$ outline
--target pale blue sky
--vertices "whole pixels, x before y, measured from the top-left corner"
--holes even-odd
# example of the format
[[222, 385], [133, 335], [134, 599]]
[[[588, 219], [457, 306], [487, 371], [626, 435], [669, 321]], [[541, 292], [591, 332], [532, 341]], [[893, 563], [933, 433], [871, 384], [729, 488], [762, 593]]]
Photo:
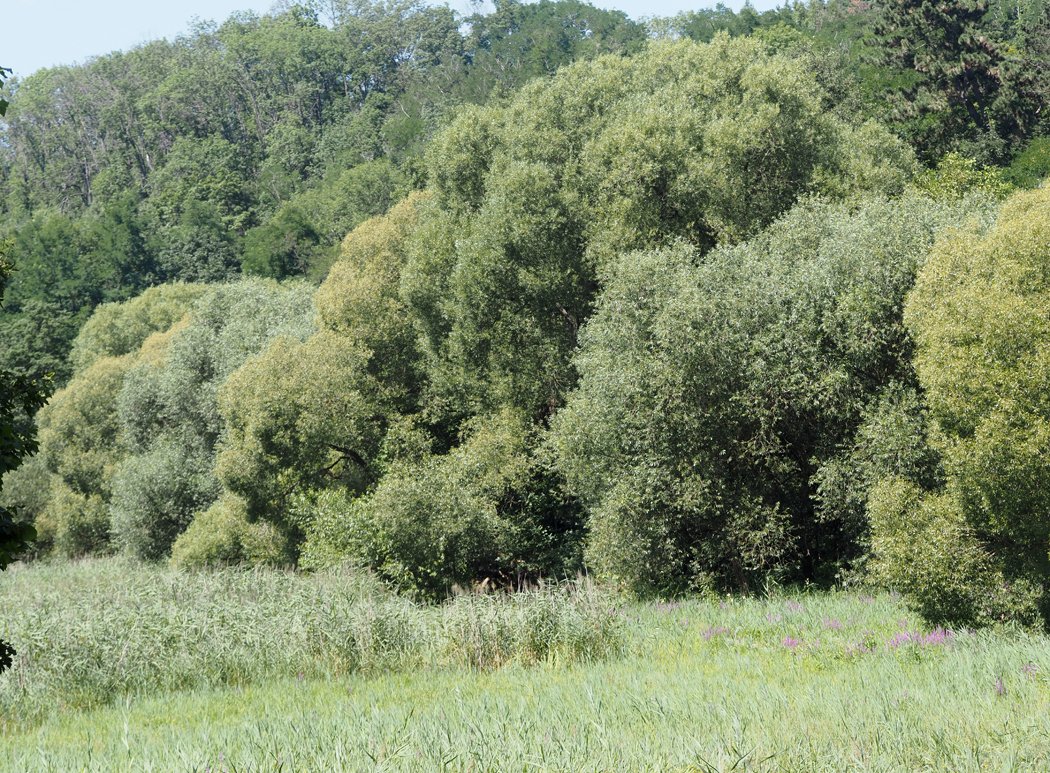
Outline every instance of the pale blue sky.
[[[235, 10], [265, 11], [272, 7], [273, 0], [126, 0], [5, 0], [0, 15], [0, 65], [12, 68], [17, 76], [25, 76], [42, 67], [80, 62], [92, 56], [130, 48], [145, 41], [161, 37], [171, 38], [186, 30], [192, 17], [221, 21]], [[718, 0], [599, 0], [595, 5], [623, 10], [632, 17], [672, 14], [684, 10], [713, 6]], [[760, 10], [780, 5], [779, 0], [753, 0], [753, 5]], [[461, 11], [468, 9], [468, 0], [454, 0], [449, 4]], [[744, 0], [724, 0], [729, 7], [740, 8]]]

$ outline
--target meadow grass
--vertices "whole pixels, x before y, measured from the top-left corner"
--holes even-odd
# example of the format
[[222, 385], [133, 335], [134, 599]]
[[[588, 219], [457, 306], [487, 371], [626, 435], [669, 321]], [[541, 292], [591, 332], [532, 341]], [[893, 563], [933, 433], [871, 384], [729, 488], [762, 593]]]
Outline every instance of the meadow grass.
[[[400, 607], [420, 628], [414, 636], [437, 637], [408, 658], [373, 655], [368, 667], [328, 669], [323, 657], [310, 672], [285, 672], [294, 661], [267, 655], [271, 670], [246, 671], [237, 683], [210, 677], [187, 687], [128, 689], [105, 705], [84, 710], [69, 702], [36, 714], [35, 723], [12, 723], [0, 740], [0, 758], [10, 770], [982, 770], [1046, 770], [1050, 764], [1050, 639], [1014, 630], [955, 632], [927, 629], [891, 595], [829, 593], [607, 606], [608, 599], [593, 591], [586, 600], [564, 591], [525, 598], [469, 597], [439, 608]], [[247, 577], [260, 588], [288, 584], [285, 601], [345, 583], [374, 596], [373, 605], [405, 604], [359, 578], [250, 573], [173, 577], [164, 570], [119, 568], [103, 562], [76, 569], [32, 568], [15, 574], [4, 587], [5, 605], [13, 601], [11, 585], [26, 590], [56, 573], [68, 581], [47, 594], [79, 593], [74, 577], [131, 571], [146, 586], [160, 578], [212, 587]], [[581, 607], [560, 624], [549, 624], [549, 616], [568, 605]], [[82, 621], [72, 603], [62, 609], [74, 626]], [[230, 610], [249, 599], [228, 594]], [[299, 664], [314, 650], [299, 644]], [[284, 617], [314, 614], [283, 609]], [[561, 636], [578, 644], [554, 644]]]
[[104, 705], [120, 697], [169, 693], [204, 687], [243, 685], [285, 677], [327, 679], [351, 673], [445, 667], [496, 668], [510, 663], [565, 662], [601, 657], [623, 647], [623, 621], [613, 611], [610, 599], [585, 583], [555, 585], [519, 594], [461, 595], [440, 606], [418, 605], [389, 591], [364, 573], [347, 570], [305, 575], [266, 569], [183, 572], [155, 565], [98, 559], [14, 568], [0, 575], [0, 637], [12, 642], [18, 650], [12, 669], [0, 677], [0, 729], [6, 732], [32, 725], [52, 715]]

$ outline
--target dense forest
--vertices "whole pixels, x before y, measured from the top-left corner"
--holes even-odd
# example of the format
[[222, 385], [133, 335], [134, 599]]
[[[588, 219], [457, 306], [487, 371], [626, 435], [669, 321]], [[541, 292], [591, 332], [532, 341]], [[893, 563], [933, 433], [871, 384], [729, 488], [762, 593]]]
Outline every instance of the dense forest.
[[4, 533], [26, 558], [120, 553], [190, 569], [241, 562], [318, 569], [350, 561], [420, 600], [485, 581], [507, 587], [585, 572], [640, 596], [761, 589], [770, 583], [875, 583], [901, 590], [931, 622], [1044, 624], [1050, 615], [1050, 188], [1050, 4], [1043, 0], [810, 0], [764, 12], [718, 8], [640, 22], [572, 0], [505, 1], [469, 17], [413, 0], [303, 3], [193, 27], [183, 36], [8, 81], [0, 150], [0, 290], [0, 437]]

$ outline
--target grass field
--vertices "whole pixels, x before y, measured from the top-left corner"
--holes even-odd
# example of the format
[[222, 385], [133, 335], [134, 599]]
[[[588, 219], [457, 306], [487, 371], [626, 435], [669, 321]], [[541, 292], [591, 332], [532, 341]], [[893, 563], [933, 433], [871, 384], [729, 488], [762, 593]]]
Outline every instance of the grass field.
[[[464, 597], [443, 608], [415, 607], [350, 574], [307, 577], [271, 572], [178, 575], [165, 570], [101, 561], [72, 566], [32, 567], [0, 576], [0, 600], [13, 616], [2, 632], [16, 641], [33, 627], [40, 632], [0, 684], [5, 723], [0, 759], [8, 770], [761, 770], [1047, 770], [1050, 761], [1050, 639], [1017, 631], [951, 632], [925, 629], [893, 596], [838, 593], [624, 605], [589, 588], [576, 595], [560, 589], [516, 599]], [[167, 628], [180, 617], [184, 635]], [[82, 658], [93, 667], [66, 668]], [[49, 652], [64, 659], [48, 667]]]

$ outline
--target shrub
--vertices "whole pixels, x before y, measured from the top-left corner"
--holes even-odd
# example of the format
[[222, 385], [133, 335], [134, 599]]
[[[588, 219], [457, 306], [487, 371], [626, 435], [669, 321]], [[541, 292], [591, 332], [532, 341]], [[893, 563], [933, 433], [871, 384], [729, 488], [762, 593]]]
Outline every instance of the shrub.
[[128, 457], [115, 477], [112, 506], [112, 521], [114, 536], [122, 548], [141, 559], [160, 559], [168, 554], [174, 541], [189, 524], [193, 514], [208, 506], [218, 495], [220, 490], [212, 470], [212, 458], [201, 449], [170, 440], [152, 445], [149, 451]]
[[580, 513], [576, 503], [558, 495], [557, 479], [539, 467], [530, 449], [536, 442], [520, 417], [507, 413], [473, 422], [463, 443], [446, 455], [424, 454], [393, 464], [373, 491], [355, 499], [338, 493], [319, 496], [306, 519], [308, 539], [302, 556], [306, 565], [320, 565], [347, 558], [375, 569], [380, 576], [407, 591], [432, 600], [444, 597], [456, 585], [467, 587], [486, 578], [508, 585], [543, 576], [565, 577], [579, 568]]
[[917, 485], [898, 479], [887, 479], [877, 484], [870, 493], [869, 510], [871, 521], [875, 576], [887, 585], [917, 600], [917, 610], [931, 622], [971, 625], [981, 619], [981, 609], [997, 583], [995, 560], [984, 548], [965, 520], [957, 502], [948, 494], [926, 495]]
[[343, 484], [359, 492], [375, 479], [374, 457], [382, 438], [384, 408], [378, 383], [367, 371], [368, 349], [330, 331], [321, 331], [304, 343], [280, 338], [232, 374], [219, 391], [219, 408], [227, 431], [217, 455], [216, 471], [225, 488], [244, 499], [252, 516], [270, 520], [284, 530], [295, 529], [286, 517], [291, 495], [321, 486]]
[[42, 542], [53, 547], [56, 552], [64, 557], [73, 558], [92, 553], [106, 552], [110, 542], [110, 519], [107, 503], [99, 494], [86, 494], [73, 490], [60, 479], [55, 479], [47, 490], [48, 503], [37, 517], [38, 536]]
[[[873, 486], [881, 480], [894, 477], [928, 489], [943, 484], [943, 470], [940, 457], [930, 443], [928, 416], [921, 394], [915, 386], [893, 383], [863, 410], [855, 436], [849, 445], [820, 467], [813, 476], [818, 521], [841, 524], [848, 540], [861, 554], [855, 564], [862, 565], [869, 550], [868, 498]], [[859, 573], [844, 565], [845, 573], [838, 579], [859, 578]]]
[[1019, 188], [1037, 188], [1050, 176], [1050, 137], [1037, 137], [1031, 141], [1024, 151], [1017, 155], [1003, 173], [1004, 178], [1009, 182]]
[[288, 562], [287, 548], [284, 539], [270, 523], [253, 523], [248, 520], [246, 507], [243, 501], [227, 494], [195, 516], [188, 527], [175, 541], [172, 548], [171, 563], [179, 568], [201, 568], [239, 564], [258, 565], [262, 564], [277, 565]]
[[879, 482], [872, 488], [869, 500], [871, 523], [874, 578], [905, 594], [917, 611], [933, 624], [975, 625], [1011, 621], [1030, 627], [1039, 624], [1043, 590], [1024, 578], [1008, 580], [1004, 575], [1002, 562], [988, 550], [967, 520], [962, 507], [949, 493], [927, 493], [911, 482], [890, 478]]

